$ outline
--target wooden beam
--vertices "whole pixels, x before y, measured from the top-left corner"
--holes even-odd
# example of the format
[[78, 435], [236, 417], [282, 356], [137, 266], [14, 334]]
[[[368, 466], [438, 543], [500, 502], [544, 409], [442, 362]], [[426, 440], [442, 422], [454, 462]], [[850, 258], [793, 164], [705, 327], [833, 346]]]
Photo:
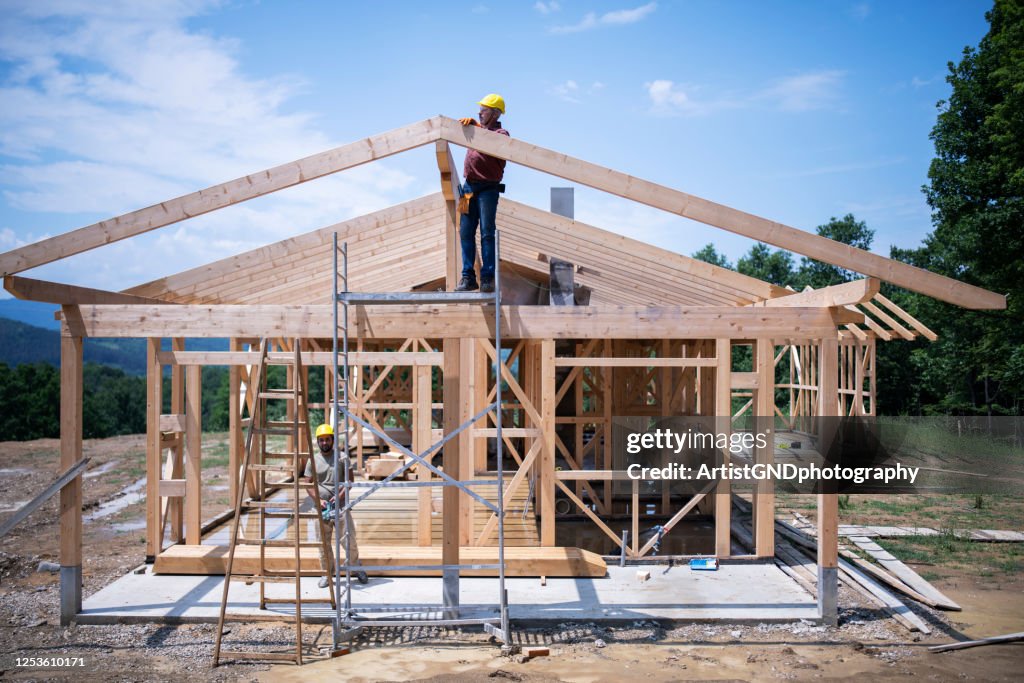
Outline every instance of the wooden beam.
[[439, 138], [441, 118], [435, 117], [224, 183], [31, 244], [0, 255], [0, 273], [6, 275], [16, 273], [77, 254], [199, 215], [427, 144]]
[[201, 462], [201, 439], [202, 435], [201, 404], [201, 366], [189, 366], [186, 371], [185, 446], [185, 479], [186, 483], [185, 504], [185, 540], [187, 544], [199, 544], [201, 540], [202, 477]]
[[802, 292], [797, 292], [758, 302], [750, 305], [764, 307], [808, 307], [823, 306], [827, 307], [851, 305], [868, 301], [879, 292], [881, 281], [872, 277], [816, 289], [808, 289]]
[[[838, 620], [838, 588], [837, 584], [838, 562], [838, 493], [825, 493], [817, 494], [817, 539], [818, 597], [819, 615], [828, 623], [835, 625]], [[818, 408], [817, 413], [820, 419], [819, 448], [823, 453], [827, 451], [836, 431], [835, 419], [827, 419], [840, 413], [838, 398], [839, 377], [838, 340], [826, 338], [819, 342]]]
[[[261, 355], [257, 352], [237, 351], [162, 351], [158, 353], [159, 360], [163, 365], [178, 366], [198, 365], [227, 366], [255, 365]], [[443, 362], [443, 354], [439, 352], [367, 352], [349, 351], [349, 362], [350, 366], [376, 366], [421, 367], [440, 366]], [[303, 366], [331, 366], [333, 362], [333, 353], [329, 351], [302, 351], [301, 356]], [[294, 354], [282, 354], [271, 353], [267, 356], [270, 360], [291, 358]]]
[[694, 357], [684, 358], [660, 357], [627, 357], [623, 358], [601, 357], [555, 357], [555, 363], [556, 367], [634, 367], [651, 368], [655, 367], [662, 368], [685, 367], [715, 367], [717, 362], [715, 358], [698, 358]]
[[440, 117], [441, 138], [453, 143], [601, 190], [822, 261], [887, 281], [902, 287], [968, 308], [989, 309], [1006, 309], [1005, 296], [919, 268], [692, 195], [644, 180], [516, 139], [472, 126], [462, 126], [452, 118]]
[[555, 356], [555, 343], [553, 339], [539, 340], [540, 403], [539, 413], [541, 420], [538, 426], [542, 433], [541, 441], [539, 489], [537, 497], [540, 503], [540, 540], [542, 546], [555, 546], [555, 482], [554, 478], [555, 466], [555, 385], [556, 381], [554, 360]]
[[[628, 339], [681, 338], [700, 339], [722, 337], [745, 338], [812, 339], [835, 335], [837, 324], [863, 322], [864, 315], [842, 309], [804, 308], [686, 307], [593, 306], [584, 307], [502, 306], [502, 337], [513, 339], [575, 339], [608, 338]], [[332, 334], [332, 319], [330, 305], [224, 305], [136, 306], [100, 305], [65, 308], [70, 328], [75, 335], [94, 337], [248, 337], [267, 336], [329, 338]], [[444, 338], [493, 338], [494, 316], [490, 308], [472, 305], [452, 304], [444, 305], [352, 306], [350, 333], [363, 339]]]
[[[443, 368], [443, 428], [446, 435], [452, 433], [459, 427], [460, 409], [460, 362], [461, 344], [470, 342], [455, 338], [445, 338], [443, 342], [444, 361]], [[459, 509], [460, 491], [455, 486], [445, 486], [442, 490], [442, 563], [446, 565], [458, 565], [460, 556]], [[443, 571], [442, 599], [448, 615], [457, 615], [459, 603], [459, 573], [457, 569]], [[460, 438], [454, 437], [443, 447], [442, 464], [444, 472], [456, 479], [460, 479], [459, 470]]]
[[17, 299], [53, 303], [64, 305], [95, 304], [166, 304], [171, 303], [157, 299], [126, 294], [10, 275], [5, 275], [3, 287]]
[[[727, 337], [715, 340], [716, 363], [714, 404], [715, 426], [716, 432], [730, 438], [732, 409], [731, 404], [731, 341]], [[715, 555], [720, 558], [731, 557], [731, 481], [723, 477], [717, 483], [714, 500], [715, 528]], [[720, 449], [719, 465], [727, 466], [729, 462], [729, 449]]]
[[[152, 562], [161, 550], [159, 546], [160, 524], [160, 500], [158, 486], [162, 470], [161, 455], [163, 450], [161, 446], [160, 418], [163, 400], [162, 389], [162, 369], [157, 358], [161, 342], [161, 338], [148, 338], [147, 343], [147, 401], [146, 412], [147, 416], [146, 481], [146, 550], [147, 562]], [[70, 315], [71, 307], [64, 307], [65, 316]]]
[[[768, 442], [765, 448], [755, 447], [754, 458], [757, 463], [771, 464], [774, 460], [775, 370], [773, 341], [766, 339], [757, 339], [755, 352], [758, 386], [755, 390], [754, 429], [762, 433], [769, 432]], [[754, 524], [755, 553], [758, 557], [767, 558], [773, 557], [775, 553], [774, 530], [774, 520], [775, 503], [774, 482], [765, 479], [757, 481], [754, 486], [753, 520]]]
[[[82, 599], [82, 478], [77, 476], [60, 489], [60, 563], [61, 567], [60, 608], [61, 623], [66, 626], [81, 611]], [[82, 368], [82, 338], [69, 335], [66, 326], [62, 330], [61, 342], [60, 393], [60, 468], [66, 472], [82, 460], [82, 395], [83, 391]]]
[[937, 335], [930, 329], [899, 306], [880, 293], [874, 299], [894, 313], [921, 334], [931, 341], [937, 341]]
[[438, 140], [435, 144], [437, 162], [440, 173], [442, 194], [446, 203], [445, 220], [445, 267], [446, 290], [453, 291], [457, 283], [461, 270], [461, 244], [458, 232], [460, 219], [458, 208], [458, 201], [461, 196], [459, 174], [448, 141]]

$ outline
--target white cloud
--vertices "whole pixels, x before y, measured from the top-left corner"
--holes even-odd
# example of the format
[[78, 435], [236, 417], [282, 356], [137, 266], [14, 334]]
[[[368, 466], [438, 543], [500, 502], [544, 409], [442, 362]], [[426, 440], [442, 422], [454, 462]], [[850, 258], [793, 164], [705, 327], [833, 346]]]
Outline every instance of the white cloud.
[[[297, 77], [254, 78], [244, 72], [237, 59], [239, 44], [188, 29], [185, 20], [216, 5], [212, 1], [186, 0], [163, 2], [56, 0], [45, 2], [7, 2], [0, 28], [0, 58], [8, 67], [0, 78], [0, 153], [9, 159], [0, 169], [0, 187], [8, 207], [51, 214], [89, 212], [103, 219], [324, 150], [337, 145], [317, 127], [313, 114], [284, 111], [291, 97], [307, 86]], [[58, 280], [70, 281], [108, 272], [102, 264], [117, 258], [103, 286], [120, 288], [136, 283], [132, 272], [149, 279], [394, 203], [407, 195], [415, 179], [376, 163], [197, 219], [60, 264]], [[12, 241], [39, 239], [14, 231], [0, 233], [0, 251], [10, 248]]]
[[590, 86], [586, 87], [582, 86], [575, 80], [570, 79], [562, 83], [557, 84], [548, 88], [547, 92], [564, 101], [575, 104], [582, 103], [584, 94], [587, 96], [596, 94], [606, 87], [604, 83], [597, 81], [592, 82]]
[[560, 4], [554, 0], [547, 2], [539, 1], [535, 3], [534, 8], [542, 14], [546, 15], [560, 10]]
[[840, 71], [830, 70], [805, 73], [781, 79], [767, 86], [744, 93], [723, 92], [706, 94], [707, 88], [695, 85], [679, 84], [667, 79], [658, 79], [644, 83], [650, 104], [649, 113], [661, 116], [694, 116], [707, 115], [730, 109], [749, 109], [766, 105], [773, 109], [796, 112], [840, 107], [840, 88], [844, 74]]
[[578, 97], [579, 85], [573, 80], [567, 80], [566, 82], [558, 84], [549, 88], [548, 92], [567, 102], [574, 103], [580, 103]]
[[651, 2], [635, 8], [610, 11], [599, 16], [592, 12], [588, 13], [576, 24], [550, 27], [549, 32], [557, 34], [564, 34], [581, 32], [604, 26], [624, 25], [639, 22], [657, 9], [657, 2]]
[[849, 10], [850, 15], [854, 18], [861, 21], [865, 20], [870, 14], [872, 9], [869, 3], [865, 2], [860, 2], [851, 6]]
[[768, 101], [781, 110], [796, 112], [831, 108], [837, 105], [839, 97], [839, 89], [844, 73], [838, 70], [822, 70], [784, 78], [762, 90], [756, 97]]

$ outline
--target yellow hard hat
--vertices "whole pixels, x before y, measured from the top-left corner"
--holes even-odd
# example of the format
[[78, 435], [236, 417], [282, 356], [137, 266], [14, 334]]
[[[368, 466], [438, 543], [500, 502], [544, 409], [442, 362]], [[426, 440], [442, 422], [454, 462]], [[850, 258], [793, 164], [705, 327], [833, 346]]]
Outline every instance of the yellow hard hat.
[[334, 436], [334, 431], [330, 424], [325, 423], [318, 426], [315, 433], [317, 439], [323, 436]]
[[492, 93], [487, 95], [478, 102], [478, 104], [492, 108], [495, 108], [500, 110], [503, 115], [506, 111], [504, 98], [498, 94]]

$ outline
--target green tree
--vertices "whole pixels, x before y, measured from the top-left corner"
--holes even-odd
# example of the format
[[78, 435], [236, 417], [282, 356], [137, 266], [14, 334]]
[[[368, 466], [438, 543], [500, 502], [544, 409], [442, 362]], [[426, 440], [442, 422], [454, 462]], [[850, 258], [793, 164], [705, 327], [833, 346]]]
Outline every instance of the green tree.
[[793, 260], [791, 252], [780, 250], [772, 250], [766, 245], [759, 242], [753, 246], [747, 254], [738, 260], [736, 269], [741, 273], [780, 286], [792, 285], [794, 280]]
[[1007, 312], [963, 310], [919, 295], [898, 292], [893, 295], [914, 314], [937, 325], [939, 342], [915, 350], [912, 359], [921, 377], [922, 405], [927, 412], [1020, 413], [1024, 351], [1024, 146], [1024, 3], [1011, 0], [997, 0], [987, 16], [991, 29], [976, 48], [966, 47], [958, 64], [950, 63], [947, 79], [952, 88], [949, 99], [938, 103], [939, 113], [931, 135], [936, 151], [924, 192], [931, 207], [934, 228], [919, 250], [893, 250], [893, 257], [1009, 296]]
[[[839, 219], [832, 217], [827, 224], [818, 226], [816, 230], [818, 235], [865, 250], [870, 249], [874, 236], [874, 231], [868, 228], [865, 222], [859, 221], [850, 213]], [[795, 277], [798, 290], [808, 286], [816, 289], [853, 280], [857, 275], [851, 271], [803, 256], [799, 270]]]
[[725, 255], [718, 253], [713, 243], [709, 243], [692, 255], [692, 258], [725, 268], [734, 269], [733, 265], [730, 263]]

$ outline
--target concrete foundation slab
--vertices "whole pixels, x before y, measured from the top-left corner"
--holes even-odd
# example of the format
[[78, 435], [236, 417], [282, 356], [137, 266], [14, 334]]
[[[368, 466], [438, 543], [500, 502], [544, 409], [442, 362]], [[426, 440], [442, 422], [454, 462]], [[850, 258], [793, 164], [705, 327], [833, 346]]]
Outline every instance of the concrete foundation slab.
[[[631, 621], [635, 620], [757, 622], [819, 618], [816, 600], [771, 563], [723, 563], [717, 572], [692, 571], [686, 566], [644, 565], [651, 573], [650, 580], [638, 581], [636, 567], [609, 567], [605, 578], [548, 578], [545, 586], [536, 578], [507, 578], [511, 620], [520, 623], [578, 621]], [[148, 568], [144, 574], [128, 574], [86, 599], [77, 621], [85, 625], [136, 622], [216, 622], [224, 583], [222, 576], [153, 575]], [[422, 615], [424, 610], [441, 615], [442, 579], [438, 577], [372, 577], [367, 585], [354, 584], [352, 606], [360, 615]], [[495, 578], [463, 578], [460, 582], [460, 601], [463, 617], [475, 618], [495, 616], [498, 584]], [[231, 586], [229, 612], [258, 614], [258, 585], [238, 583]], [[309, 621], [328, 621], [334, 613], [328, 604], [303, 606], [303, 614]], [[316, 587], [317, 578], [304, 578], [304, 595], [324, 597], [328, 591]], [[295, 594], [289, 584], [268, 587], [268, 596], [284, 595]], [[273, 605], [275, 610], [290, 612], [288, 605]]]

